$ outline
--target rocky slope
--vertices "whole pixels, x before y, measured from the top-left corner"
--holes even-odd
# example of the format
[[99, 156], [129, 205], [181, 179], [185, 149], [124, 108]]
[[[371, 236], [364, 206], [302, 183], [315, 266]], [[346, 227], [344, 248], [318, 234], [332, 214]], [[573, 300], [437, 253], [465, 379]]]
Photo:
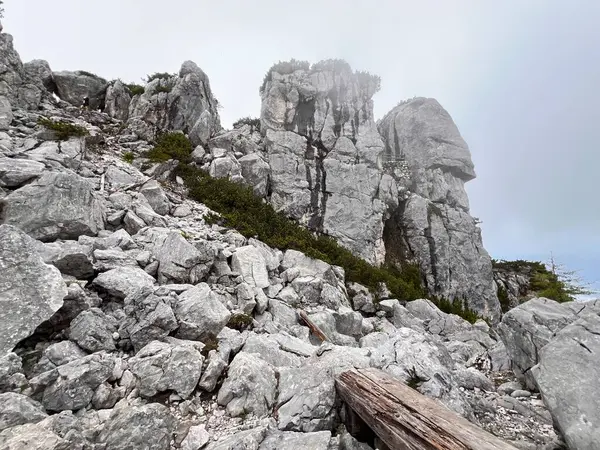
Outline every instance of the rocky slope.
[[[0, 105], [5, 105], [0, 133], [0, 323], [7, 325], [0, 332], [0, 449], [186, 449], [369, 449], [373, 443], [360, 443], [346, 432], [334, 382], [335, 373], [353, 367], [379, 367], [522, 449], [557, 449], [560, 441], [551, 424], [556, 422], [573, 448], [590, 448], [597, 419], [592, 402], [579, 401], [596, 388], [595, 305], [587, 305], [585, 318], [574, 304], [561, 306], [564, 327], [554, 339], [544, 327], [532, 326], [520, 334], [521, 318], [520, 308], [503, 320], [499, 334], [482, 321], [471, 324], [457, 316], [442, 313], [428, 299], [406, 303], [394, 298], [376, 301], [365, 287], [346, 282], [344, 270], [290, 249], [284, 252], [206, 221], [208, 207], [190, 200], [173, 171], [174, 161], [154, 165], [142, 157], [153, 144], [139, 137], [145, 133], [178, 127], [209, 145], [195, 149], [191, 158], [215, 175], [256, 181], [255, 190], [272, 196], [268, 174], [277, 158], [285, 159], [275, 143], [316, 139], [296, 124], [290, 131], [272, 121], [263, 125], [264, 137], [252, 126], [217, 134], [218, 116], [211, 114], [208, 85], [192, 65], [164, 83], [190, 83], [187, 102], [169, 100], [174, 90], [152, 94], [144, 109], [116, 94], [118, 83], [105, 96], [106, 113], [86, 112], [53, 97], [46, 88], [54, 82], [51, 70], [25, 71], [8, 35], [0, 34], [6, 52], [0, 53]], [[369, 114], [369, 96], [358, 110], [364, 122], [353, 136], [345, 124], [346, 150], [360, 160], [345, 163], [350, 174], [356, 165], [365, 173], [375, 173], [377, 166], [359, 156], [366, 135], [384, 151]], [[551, 357], [571, 352], [586, 376], [563, 396], [570, 379], [551, 378], [556, 369], [573, 371]], [[62, 139], [37, 122], [41, 116], [82, 126], [89, 134]], [[297, 317], [300, 308], [327, 334], [329, 341], [321, 343]], [[546, 303], [541, 300], [526, 304], [535, 314]], [[148, 112], [159, 107], [153, 96], [162, 98], [165, 110]], [[513, 362], [523, 385], [509, 372]], [[336, 131], [336, 115], [322, 119], [333, 126]], [[329, 74], [315, 75], [327, 86]], [[270, 80], [262, 96], [274, 90]], [[133, 166], [122, 159], [133, 153]], [[357, 87], [362, 81], [345, 74]], [[524, 373], [531, 371], [535, 387]], [[34, 92], [37, 104], [28, 103]]]

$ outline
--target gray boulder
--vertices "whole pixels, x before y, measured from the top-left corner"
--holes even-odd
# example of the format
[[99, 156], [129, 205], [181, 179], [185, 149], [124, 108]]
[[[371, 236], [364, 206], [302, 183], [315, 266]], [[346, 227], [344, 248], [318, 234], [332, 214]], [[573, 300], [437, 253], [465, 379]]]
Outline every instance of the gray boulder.
[[214, 260], [215, 254], [214, 250], [207, 244], [199, 247], [200, 249], [190, 243], [178, 231], [171, 231], [160, 245], [155, 246], [153, 253], [156, 259], [159, 263], [158, 272], [158, 280], [160, 284], [177, 283], [190, 283], [195, 284], [202, 280], [207, 275]]
[[129, 362], [130, 369], [137, 379], [137, 386], [142, 396], [147, 397], [152, 397], [161, 392], [172, 390], [185, 399], [195, 390], [200, 378], [202, 366], [204, 359], [200, 352], [203, 345], [189, 341], [183, 341], [170, 338], [165, 342], [154, 341], [142, 348]]
[[261, 252], [255, 247], [251, 245], [246, 246], [237, 248], [232, 258], [232, 270], [241, 274], [245, 282], [252, 286], [260, 288], [267, 288], [270, 284], [265, 260]]
[[206, 430], [205, 425], [196, 425], [189, 428], [188, 432], [181, 444], [181, 450], [198, 450], [202, 448], [209, 442], [210, 438], [210, 434]]
[[220, 377], [228, 365], [228, 361], [224, 357], [221, 352], [222, 351], [210, 350], [208, 357], [208, 364], [202, 375], [198, 386], [205, 391], [210, 392], [214, 391], [215, 388]]
[[279, 432], [270, 432], [259, 447], [259, 450], [280, 450], [284, 449], [305, 450], [328, 450], [331, 437], [331, 431], [323, 431], [311, 433], [288, 432]]
[[102, 202], [97, 196], [91, 183], [78, 175], [71, 173], [59, 173], [47, 172], [33, 182], [15, 191], [4, 199], [4, 223], [17, 226], [34, 238], [43, 241], [52, 241], [58, 238], [63, 239], [76, 239], [83, 234], [93, 236], [104, 228], [104, 207]]
[[270, 165], [257, 153], [243, 156], [238, 161], [241, 168], [241, 174], [247, 184], [253, 187], [253, 190], [256, 196], [265, 197], [268, 191], [268, 179], [270, 171]]
[[144, 196], [152, 208], [157, 214], [164, 215], [168, 214], [170, 210], [170, 203], [165, 193], [159, 183], [155, 180], [150, 180], [141, 187], [140, 190], [141, 194]]
[[131, 95], [127, 87], [119, 80], [109, 85], [106, 91], [105, 106], [105, 112], [111, 117], [124, 121], [128, 120], [129, 107], [131, 100]]
[[32, 379], [31, 383], [39, 389], [43, 387], [42, 403], [47, 411], [78, 410], [88, 405], [91, 401], [95, 390], [112, 375], [114, 366], [114, 357], [103, 353], [97, 353], [60, 366], [52, 370]]
[[98, 308], [93, 308], [82, 312], [71, 322], [69, 335], [70, 339], [74, 341], [82, 348], [90, 352], [96, 352], [104, 350], [109, 351], [115, 351], [115, 346], [112, 334], [116, 331], [116, 327], [110, 317], [105, 314]]
[[[285, 367], [298, 367], [302, 365], [304, 361], [312, 352], [312, 346], [298, 339], [278, 334], [275, 335], [250, 333], [243, 347], [243, 352], [258, 354], [264, 360], [276, 368]], [[283, 346], [278, 341], [279, 336], [279, 340], [297, 341], [301, 352], [305, 353], [301, 356], [292, 351], [292, 346], [285, 346], [285, 341]]]
[[507, 352], [512, 362], [512, 367], [515, 375], [523, 381], [528, 389], [535, 389], [535, 383], [529, 370], [538, 363], [539, 354], [542, 348], [553, 338], [555, 334], [576, 319], [575, 313], [564, 304], [560, 304], [552, 300], [541, 298], [535, 298], [505, 313], [498, 327], [498, 331], [506, 347]]
[[414, 385], [417, 390], [423, 394], [439, 400], [452, 410], [468, 418], [473, 418], [471, 407], [461, 393], [454, 374], [455, 364], [445, 347], [428, 335], [408, 328], [402, 328], [392, 337], [372, 353], [371, 360], [372, 366], [380, 369], [400, 379], [408, 384]]
[[46, 243], [39, 247], [45, 262], [53, 265], [59, 269], [61, 273], [73, 276], [81, 280], [88, 279], [94, 275], [94, 268], [91, 259], [91, 247], [74, 241], [55, 241], [57, 242]]
[[23, 395], [15, 393], [2, 393], [0, 396], [0, 431], [8, 428], [27, 423], [35, 423], [44, 419], [48, 416], [44, 411], [42, 405]]
[[576, 449], [591, 449], [600, 448], [600, 389], [600, 367], [598, 355], [600, 355], [600, 314], [590, 314], [575, 321], [558, 332], [539, 352], [539, 363], [531, 369], [531, 374], [556, 424], [564, 437], [569, 448]]
[[154, 138], [157, 131], [181, 130], [188, 135], [194, 146], [205, 143], [221, 129], [216, 100], [212, 94], [208, 77], [196, 64], [190, 61], [185, 61], [178, 74], [166, 79], [155, 79], [147, 85], [144, 93], [132, 99], [129, 109], [128, 125], [137, 135], [150, 141]]
[[4, 355], [5, 356], [0, 356], [0, 392], [15, 392], [20, 393], [27, 387], [28, 383], [23, 371], [21, 358], [16, 354], [11, 352]]
[[9, 129], [14, 117], [12, 110], [12, 106], [7, 98], [3, 96], [0, 96], [0, 131], [5, 131]]
[[32, 372], [35, 376], [52, 370], [59, 366], [85, 357], [86, 353], [78, 345], [71, 341], [67, 340], [52, 344], [44, 350], [41, 357], [33, 368]]
[[39, 80], [47, 91], [54, 92], [56, 88], [54, 81], [53, 74], [48, 62], [44, 60], [36, 59], [23, 64], [23, 68], [28, 78], [33, 79]]
[[104, 291], [111, 296], [119, 299], [123, 299], [140, 289], [147, 287], [152, 287], [155, 281], [154, 278], [149, 275], [143, 270], [139, 268], [125, 267], [115, 269], [100, 274], [94, 279], [93, 284]]
[[267, 362], [252, 354], [241, 352], [236, 355], [229, 367], [228, 375], [219, 392], [217, 398], [218, 404], [226, 407], [229, 414], [234, 418], [248, 413], [253, 413], [260, 418], [270, 414], [275, 403], [277, 383], [274, 370]]
[[57, 95], [63, 100], [74, 106], [81, 106], [83, 102], [83, 97], [89, 97], [90, 105], [90, 109], [104, 108], [105, 103], [106, 91], [108, 84], [106, 80], [98, 76], [82, 71], [63, 71], [59, 72], [53, 72], [53, 78], [57, 88]]
[[206, 283], [201, 283], [193, 288], [187, 290], [181, 294], [175, 308], [175, 314], [180, 326], [178, 332], [178, 336], [183, 339], [198, 340], [204, 340], [216, 337], [227, 323], [231, 316], [230, 312], [221, 302], [217, 296]]
[[267, 432], [267, 427], [263, 426], [260, 426], [252, 429], [238, 432], [232, 435], [219, 440], [219, 441], [210, 443], [205, 450], [258, 450], [260, 444], [264, 439]]
[[160, 340], [178, 328], [178, 324], [171, 306], [170, 298], [154, 295], [152, 287], [146, 287], [135, 292], [126, 297], [124, 301], [125, 305], [124, 310], [127, 316], [120, 328], [120, 334], [129, 338], [136, 352], [154, 340]]
[[279, 419], [278, 427], [282, 430], [312, 432], [332, 429], [335, 417], [335, 404], [336, 398], [334, 377], [331, 368], [319, 365], [307, 364], [306, 366], [295, 368], [284, 368], [280, 370], [279, 381], [279, 392], [277, 408]]
[[114, 409], [99, 436], [98, 441], [106, 445], [107, 450], [131, 450], [135, 449], [154, 450], [169, 450], [173, 432], [176, 427], [176, 421], [167, 407], [157, 403], [142, 405], [132, 405], [124, 404]]
[[[25, 159], [11, 158], [0, 158], [0, 187], [8, 187], [13, 189], [22, 185], [28, 181], [41, 175], [45, 167], [42, 163]], [[2, 120], [2, 108], [1, 104], [2, 100], [0, 100], [0, 124]]]
[[8, 225], [0, 225], [0, 321], [3, 325], [0, 329], [0, 358], [10, 352], [18, 342], [32, 334], [39, 325], [50, 318], [63, 304], [63, 299], [67, 294], [67, 289], [57, 268], [45, 264], [36, 249], [36, 242], [16, 227]]

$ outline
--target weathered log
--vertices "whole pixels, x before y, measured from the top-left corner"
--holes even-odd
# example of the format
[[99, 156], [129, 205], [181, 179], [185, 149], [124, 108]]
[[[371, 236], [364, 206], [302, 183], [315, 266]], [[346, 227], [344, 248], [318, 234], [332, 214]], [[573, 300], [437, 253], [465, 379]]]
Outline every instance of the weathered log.
[[306, 313], [298, 308], [297, 312], [301, 320], [308, 326], [312, 333], [316, 336], [322, 341], [329, 341], [328, 337], [325, 334], [315, 323], [311, 321]]
[[426, 397], [397, 379], [379, 370], [370, 368], [350, 370], [342, 373], [336, 378], [336, 387], [341, 398], [374, 432], [390, 449], [399, 450], [516, 450], [514, 447], [478, 427], [433, 399]]

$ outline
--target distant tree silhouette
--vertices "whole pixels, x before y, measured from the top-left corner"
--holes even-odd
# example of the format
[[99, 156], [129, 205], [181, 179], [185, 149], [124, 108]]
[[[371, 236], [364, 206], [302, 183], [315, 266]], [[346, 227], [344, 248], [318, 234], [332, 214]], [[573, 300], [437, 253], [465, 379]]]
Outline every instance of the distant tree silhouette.
[[3, 3], [5, 3], [1, 0], [0, 1], [0, 19], [4, 17], [4, 12]]

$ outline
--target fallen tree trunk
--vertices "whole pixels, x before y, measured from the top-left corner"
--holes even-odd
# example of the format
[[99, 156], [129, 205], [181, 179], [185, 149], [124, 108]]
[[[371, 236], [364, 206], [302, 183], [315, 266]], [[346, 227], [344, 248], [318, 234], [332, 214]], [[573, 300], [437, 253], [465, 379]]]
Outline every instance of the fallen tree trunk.
[[379, 370], [372, 369], [356, 369], [341, 373], [336, 379], [336, 386], [341, 398], [373, 431], [390, 449], [399, 450], [516, 450], [514, 447], [478, 427], [433, 399], [426, 397], [397, 379]]

